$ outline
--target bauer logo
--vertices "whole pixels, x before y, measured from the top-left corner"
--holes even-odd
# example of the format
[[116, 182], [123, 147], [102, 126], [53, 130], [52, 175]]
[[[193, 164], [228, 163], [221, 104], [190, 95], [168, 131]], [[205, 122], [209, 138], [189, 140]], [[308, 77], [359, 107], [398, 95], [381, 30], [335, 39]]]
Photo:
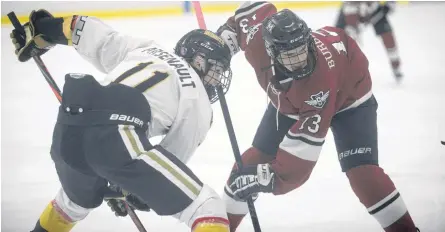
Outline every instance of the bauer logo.
[[127, 122], [133, 123], [141, 127], [144, 125], [143, 121], [138, 118], [137, 118], [133, 116], [129, 116], [121, 114], [111, 114], [110, 119], [110, 120], [114, 121], [118, 121]]
[[341, 160], [350, 156], [357, 155], [371, 154], [372, 150], [370, 147], [359, 147], [361, 148], [356, 148], [345, 151], [340, 153], [339, 156], [339, 160]]

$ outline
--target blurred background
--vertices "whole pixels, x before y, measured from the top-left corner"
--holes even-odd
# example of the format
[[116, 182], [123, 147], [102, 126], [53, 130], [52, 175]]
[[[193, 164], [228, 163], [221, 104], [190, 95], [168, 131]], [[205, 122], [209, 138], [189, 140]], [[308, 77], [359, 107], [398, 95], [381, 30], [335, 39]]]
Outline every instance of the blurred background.
[[[15, 11], [21, 21], [26, 20], [31, 10], [39, 9], [43, 7], [56, 15], [65, 15], [76, 14], [93, 15], [101, 18], [144, 17], [167, 16], [186, 14], [192, 11], [191, 1], [110, 1], [106, 2], [100, 1], [13, 1], [2, 1], [1, 15], [4, 16], [11, 11]], [[221, 13], [234, 12], [239, 6], [242, 1], [201, 1], [201, 7], [206, 14], [211, 13]], [[316, 1], [294, 2], [290, 1], [284, 2], [280, 2], [276, 1], [275, 3], [278, 8], [289, 8], [298, 9], [307, 8], [336, 7], [341, 5], [341, 1], [328, 1], [324, 2]], [[2, 16], [2, 24], [7, 23], [8, 19]]]
[[[377, 36], [371, 25], [360, 25], [360, 46], [370, 62], [369, 68], [373, 81], [373, 91], [378, 101], [379, 156], [380, 164], [394, 181], [421, 232], [445, 232], [445, 146], [440, 144], [440, 140], [445, 140], [445, 49], [443, 43], [445, 36], [445, 2], [397, 2], [394, 9], [388, 16], [396, 40], [398, 56], [401, 62], [400, 69], [404, 76], [400, 81], [396, 81], [388, 52], [381, 37]], [[14, 53], [14, 49], [9, 37], [12, 27], [5, 15], [13, 10], [24, 24], [31, 10], [45, 9], [57, 16], [66, 16], [76, 14], [98, 17], [118, 31], [132, 36], [153, 39], [167, 48], [173, 48], [179, 38], [187, 32], [198, 27], [190, 2], [175, 1], [1, 1], [1, 231], [15, 232], [31, 230], [45, 206], [54, 196], [60, 187], [49, 153], [53, 127], [56, 120], [58, 103], [34, 62], [19, 63]], [[377, 222], [370, 216], [353, 193], [345, 176], [340, 170], [332, 134], [328, 133], [320, 158], [308, 182], [298, 189], [284, 196], [277, 197], [262, 195], [256, 203], [257, 211], [263, 231], [283, 232], [300, 231], [312, 232], [331, 231], [354, 232], [372, 232], [381, 231]], [[267, 105], [267, 97], [258, 84], [252, 69], [241, 52], [232, 58], [233, 79], [230, 91], [226, 96], [241, 152], [249, 147]], [[214, 123], [205, 141], [188, 164], [201, 180], [221, 193], [234, 159], [220, 107], [217, 102], [214, 106]], [[65, 73], [89, 73], [101, 80], [105, 75], [81, 58], [71, 46], [57, 46], [41, 57], [58, 85], [63, 87]], [[298, 14], [314, 30], [324, 26], [335, 26], [343, 2], [311, 2], [273, 2], [278, 9], [289, 8]], [[104, 203], [72, 231], [136, 231], [130, 218], [117, 218]], [[210, 30], [215, 30], [234, 14], [241, 2], [229, 1], [203, 1], [202, 8], [207, 25]], [[149, 231], [189, 231], [184, 225], [169, 217], [160, 217], [151, 212], [138, 214]], [[239, 228], [239, 232], [253, 231], [250, 220], [245, 219]]]

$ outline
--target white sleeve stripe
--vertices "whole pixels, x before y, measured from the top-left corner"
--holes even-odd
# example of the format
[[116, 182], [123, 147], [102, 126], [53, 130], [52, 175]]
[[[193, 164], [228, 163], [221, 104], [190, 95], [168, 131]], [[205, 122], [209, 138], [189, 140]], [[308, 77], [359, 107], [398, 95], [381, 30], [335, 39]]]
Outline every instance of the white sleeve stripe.
[[355, 108], [359, 106], [365, 102], [372, 97], [373, 93], [372, 94], [372, 90], [371, 90], [363, 96], [347, 107], [341, 110], [336, 113], [337, 114], [344, 111], [348, 110], [352, 108]]
[[387, 196], [378, 202], [368, 208], [367, 209], [369, 213], [370, 211], [370, 213], [374, 211], [375, 210], [380, 207], [392, 198], [396, 196], [398, 193], [397, 189], [395, 190]]
[[395, 199], [386, 206], [379, 211], [373, 214], [371, 214], [380, 224], [383, 228], [385, 228], [393, 224], [403, 216], [407, 211], [406, 205], [405, 204], [402, 198], [399, 194], [397, 194], [398, 198], [392, 198]]
[[299, 139], [304, 141], [306, 140], [310, 141], [307, 143], [310, 143], [311, 142], [316, 144], [321, 143], [320, 145], [324, 144], [325, 138], [317, 138], [306, 134], [300, 133], [294, 133], [290, 131], [289, 131], [287, 136], [289, 136], [289, 138], [295, 139]]
[[390, 60], [392, 61], [396, 61], [400, 58], [399, 55], [398, 51], [396, 47], [388, 49], [387, 50], [387, 54]]
[[[255, 3], [244, 6], [244, 4], [235, 12], [235, 16], [234, 17], [235, 21], [240, 18], [244, 16], [248, 15], [254, 12], [264, 6], [269, 4], [271, 3], [265, 2], [253, 2]], [[244, 8], [241, 8], [242, 7]]]
[[290, 118], [295, 120], [299, 120], [299, 118], [300, 120], [299, 115], [283, 114], [286, 116]]
[[318, 146], [309, 144], [301, 140], [290, 139], [286, 136], [281, 143], [280, 142], [279, 148], [287, 152], [288, 153], [305, 160], [312, 161], [316, 162], [318, 159], [321, 152], [322, 146]]
[[289, 139], [294, 140], [299, 140], [310, 145], [317, 146], [322, 146], [324, 144], [324, 140], [320, 142], [316, 142], [308, 139], [302, 136], [293, 136], [289, 134], [288, 134], [285, 136]]

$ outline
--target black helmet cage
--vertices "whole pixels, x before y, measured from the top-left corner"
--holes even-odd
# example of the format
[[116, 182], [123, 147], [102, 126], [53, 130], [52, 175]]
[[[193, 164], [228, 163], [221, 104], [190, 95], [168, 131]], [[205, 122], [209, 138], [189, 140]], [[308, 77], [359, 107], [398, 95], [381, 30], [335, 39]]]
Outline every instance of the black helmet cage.
[[304, 45], [307, 45], [308, 57], [312, 55], [316, 59], [315, 43], [311, 33], [311, 29], [307, 26], [306, 22], [301, 19], [291, 11], [287, 9], [285, 9], [265, 19], [262, 24], [263, 30], [263, 38], [265, 42], [265, 47], [268, 54], [275, 62], [274, 66], [287, 76], [296, 79], [300, 79], [310, 75], [314, 70], [315, 66], [315, 62], [313, 62], [300, 69], [292, 71], [288, 69], [280, 63], [278, 59], [281, 53], [292, 50]]
[[[227, 92], [230, 86], [232, 76], [232, 72], [230, 66], [231, 55], [229, 47], [224, 43], [222, 39], [215, 34], [213, 32], [201, 29], [196, 29], [183, 36], [178, 42], [175, 48], [175, 54], [185, 59], [200, 77], [203, 83], [211, 103], [216, 102], [219, 98], [216, 89], [217, 86], [221, 86], [224, 94]], [[197, 59], [204, 62], [204, 66], [197, 67], [193, 65]]]

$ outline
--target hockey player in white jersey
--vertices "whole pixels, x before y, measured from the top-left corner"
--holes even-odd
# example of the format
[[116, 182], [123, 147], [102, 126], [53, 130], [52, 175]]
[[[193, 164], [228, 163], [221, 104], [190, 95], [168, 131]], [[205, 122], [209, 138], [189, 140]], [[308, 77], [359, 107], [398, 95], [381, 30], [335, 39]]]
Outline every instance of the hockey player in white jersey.
[[[14, 29], [11, 35], [19, 61], [25, 62], [35, 55], [44, 55], [54, 44], [72, 45], [81, 56], [107, 75], [104, 83], [97, 82], [92, 76], [85, 74], [66, 74], [63, 92], [63, 98], [53, 136], [51, 153], [62, 187], [41, 215], [34, 228], [33, 232], [68, 232], [91, 211], [101, 205], [109, 182], [129, 192], [131, 197], [137, 199], [160, 215], [173, 215], [196, 232], [225, 232], [229, 230], [225, 207], [219, 196], [208, 186], [202, 183], [185, 164], [205, 137], [212, 123], [212, 103], [219, 100], [214, 86], [220, 85], [227, 92], [231, 81], [230, 61], [231, 57], [229, 48], [219, 37], [210, 31], [197, 29], [189, 32], [180, 39], [172, 52], [147, 39], [138, 39], [122, 35], [95, 17], [75, 16], [56, 18], [43, 9], [31, 12], [29, 22], [24, 25], [25, 35]], [[148, 139], [159, 134], [165, 136], [159, 144], [152, 146]]]

